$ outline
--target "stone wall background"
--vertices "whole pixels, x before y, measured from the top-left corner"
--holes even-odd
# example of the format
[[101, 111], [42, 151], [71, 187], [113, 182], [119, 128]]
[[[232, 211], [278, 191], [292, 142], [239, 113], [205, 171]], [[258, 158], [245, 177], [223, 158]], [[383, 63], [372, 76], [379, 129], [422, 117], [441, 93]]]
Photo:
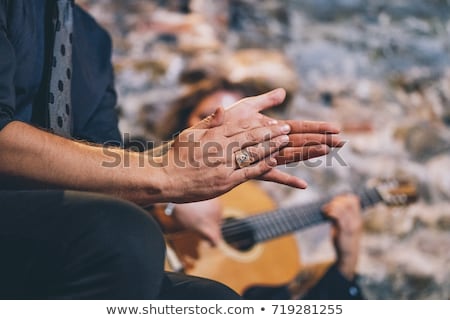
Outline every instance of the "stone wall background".
[[[227, 0], [217, 1], [195, 0], [148, 1], [144, 0], [79, 0], [112, 35], [115, 47], [113, 59], [116, 68], [121, 130], [133, 136], [159, 142], [176, 129], [169, 107], [180, 98], [190, 94], [194, 88], [192, 84], [199, 70], [212, 77], [230, 77], [230, 71], [238, 78], [256, 75], [271, 86], [287, 85], [292, 96], [288, 106], [277, 112], [275, 116], [302, 119], [321, 119], [338, 122], [348, 143], [333, 156], [284, 169], [304, 177], [310, 184], [308, 191], [299, 191], [270, 184], [261, 184], [282, 206], [300, 204], [334, 193], [357, 188], [372, 178], [395, 178], [408, 177], [416, 182], [420, 190], [420, 201], [403, 208], [392, 208], [381, 205], [365, 210], [365, 229], [359, 264], [360, 284], [369, 299], [450, 299], [450, 94], [450, 0], [284, 0]], [[297, 234], [304, 263], [312, 263], [333, 257], [333, 250], [327, 237], [328, 225], [322, 225]], [[256, 54], [251, 68], [238, 58], [231, 70], [226, 64], [237, 52], [246, 48], [257, 48], [262, 54]], [[283, 53], [295, 72], [295, 79], [276, 61], [272, 66], [267, 49]], [[181, 83], [180, 78], [188, 70], [192, 71], [190, 80]]]

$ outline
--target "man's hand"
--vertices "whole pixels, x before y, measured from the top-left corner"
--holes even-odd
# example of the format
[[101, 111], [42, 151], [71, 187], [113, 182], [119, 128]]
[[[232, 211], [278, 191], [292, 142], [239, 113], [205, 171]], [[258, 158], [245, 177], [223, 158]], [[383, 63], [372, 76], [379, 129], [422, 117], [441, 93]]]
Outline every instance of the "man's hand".
[[325, 205], [322, 209], [327, 216], [333, 221], [332, 236], [337, 255], [337, 265], [340, 271], [347, 279], [352, 280], [355, 275], [362, 231], [362, 218], [360, 210], [360, 203], [358, 197], [349, 194], [335, 197], [332, 201]]
[[[169, 184], [165, 189], [170, 191], [169, 200], [176, 202], [187, 202], [203, 200], [215, 197], [250, 179], [261, 179], [299, 188], [306, 188], [306, 181], [273, 168], [277, 165], [289, 163], [323, 155], [329, 151], [329, 147], [338, 147], [343, 144], [340, 139], [334, 135], [340, 131], [332, 125], [324, 122], [306, 121], [278, 121], [261, 114], [262, 111], [280, 104], [285, 99], [285, 91], [281, 88], [265, 94], [240, 100], [226, 110], [220, 108], [212, 115], [190, 128], [182, 132], [173, 143], [171, 148], [160, 161], [168, 165], [162, 167], [166, 169]], [[251, 165], [241, 168], [236, 163], [236, 152], [243, 150], [249, 152]]]

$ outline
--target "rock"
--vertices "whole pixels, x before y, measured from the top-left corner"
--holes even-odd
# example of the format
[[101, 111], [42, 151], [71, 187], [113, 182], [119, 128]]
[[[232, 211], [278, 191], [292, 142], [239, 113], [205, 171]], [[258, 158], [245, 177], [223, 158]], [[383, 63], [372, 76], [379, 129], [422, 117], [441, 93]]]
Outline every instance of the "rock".
[[405, 147], [410, 153], [413, 158], [419, 161], [425, 161], [438, 154], [442, 153], [446, 153], [450, 151], [450, 136], [448, 131], [444, 130], [439, 125], [427, 122], [420, 122], [408, 128], [405, 138]]
[[450, 210], [449, 212], [450, 202], [440, 202], [431, 204], [421, 201], [407, 208], [409, 215], [414, 216], [416, 223], [420, 224], [428, 228], [435, 229], [439, 229], [441, 224], [445, 228], [446, 224], [450, 217]]
[[240, 50], [222, 57], [221, 62], [218, 66], [222, 69], [222, 73], [228, 81], [234, 84], [250, 83], [261, 84], [265, 87], [270, 88], [283, 87], [289, 92], [296, 92], [299, 88], [299, 76], [293, 67], [293, 63], [284, 55], [278, 51], [274, 50], [246, 49], [247, 50]]
[[[450, 127], [450, 68], [446, 70], [445, 75], [442, 79], [439, 88], [439, 95], [442, 101], [443, 108], [442, 117], [443, 122], [449, 127]], [[449, 30], [450, 32], [450, 27]]]
[[365, 230], [369, 232], [382, 233], [388, 233], [397, 236], [402, 237], [407, 235], [413, 231], [415, 224], [414, 216], [411, 215], [407, 210], [400, 208], [395, 209], [387, 207], [383, 205], [379, 205], [374, 208], [368, 209], [367, 215], [365, 216], [364, 223]]
[[450, 156], [448, 150], [447, 153], [433, 158], [427, 163], [425, 168], [427, 172], [428, 176], [428, 185], [434, 201], [446, 201], [450, 200]]
[[339, 17], [347, 16], [353, 13], [355, 13], [363, 9], [366, 4], [365, 0], [306, 0], [298, 3], [298, 5], [304, 10], [318, 19], [328, 21], [333, 20]]
[[439, 299], [447, 299], [449, 293], [447, 289], [449, 272], [447, 266], [450, 259], [448, 248], [450, 244], [450, 238], [447, 233], [439, 232], [430, 229], [416, 232], [405, 238], [399, 239], [395, 237], [368, 235], [364, 236], [361, 261], [358, 269], [361, 275], [360, 283], [364, 292], [369, 299], [425, 299], [431, 297]]

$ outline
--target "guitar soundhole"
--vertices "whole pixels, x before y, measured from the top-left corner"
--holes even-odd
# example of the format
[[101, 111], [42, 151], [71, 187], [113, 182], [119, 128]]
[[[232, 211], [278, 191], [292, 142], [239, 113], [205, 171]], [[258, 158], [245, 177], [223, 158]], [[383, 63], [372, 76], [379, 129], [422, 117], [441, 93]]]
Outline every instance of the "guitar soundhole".
[[242, 251], [249, 251], [255, 244], [254, 235], [254, 231], [251, 225], [244, 220], [239, 220], [232, 218], [227, 218], [224, 222], [222, 229], [222, 234], [226, 242], [232, 247], [237, 250]]

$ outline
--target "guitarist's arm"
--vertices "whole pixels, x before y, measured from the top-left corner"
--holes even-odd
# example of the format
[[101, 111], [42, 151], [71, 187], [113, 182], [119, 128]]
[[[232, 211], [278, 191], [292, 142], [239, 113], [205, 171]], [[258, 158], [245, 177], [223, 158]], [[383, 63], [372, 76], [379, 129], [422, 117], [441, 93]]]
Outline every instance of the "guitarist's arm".
[[320, 280], [302, 299], [311, 299], [315, 300], [332, 299], [363, 299], [362, 293], [356, 281], [356, 270], [362, 233], [362, 217], [360, 213], [360, 206], [358, 198], [353, 195], [342, 195], [335, 198], [322, 208], [325, 213], [333, 222], [332, 233], [332, 237], [337, 256], [336, 263], [332, 265]]

